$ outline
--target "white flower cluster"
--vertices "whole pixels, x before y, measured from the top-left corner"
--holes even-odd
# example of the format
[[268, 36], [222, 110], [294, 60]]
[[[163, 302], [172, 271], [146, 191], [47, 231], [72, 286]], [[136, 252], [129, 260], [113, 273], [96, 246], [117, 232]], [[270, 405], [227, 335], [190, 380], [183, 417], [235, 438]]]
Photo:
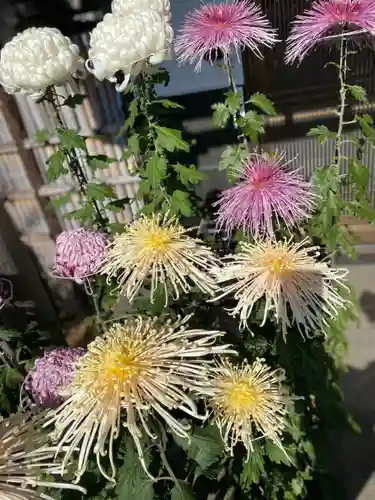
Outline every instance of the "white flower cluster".
[[79, 55], [79, 48], [66, 37], [57, 28], [30, 28], [18, 34], [2, 48], [0, 55], [0, 82], [8, 93], [21, 93], [29, 95], [36, 99], [42, 97], [50, 85], [61, 85], [70, 79], [72, 75], [83, 68], [83, 60]]
[[118, 82], [116, 73], [123, 72], [123, 81], [115, 86], [119, 92], [125, 89], [131, 76], [146, 70], [153, 65], [159, 64], [164, 60], [170, 57], [172, 49], [173, 32], [170, 22], [170, 5], [169, 0], [114, 0], [112, 4], [112, 13], [105, 15], [103, 19], [92, 32], [90, 42], [89, 57], [86, 66], [99, 80], [107, 79], [114, 82]]

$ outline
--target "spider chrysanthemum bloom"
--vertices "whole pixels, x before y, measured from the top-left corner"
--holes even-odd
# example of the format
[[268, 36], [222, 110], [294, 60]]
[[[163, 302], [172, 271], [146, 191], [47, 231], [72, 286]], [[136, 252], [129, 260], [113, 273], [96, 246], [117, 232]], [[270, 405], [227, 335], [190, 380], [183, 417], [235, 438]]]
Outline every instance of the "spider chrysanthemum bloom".
[[246, 362], [236, 367], [227, 360], [222, 361], [213, 371], [213, 383], [215, 392], [208, 402], [213, 410], [215, 420], [220, 430], [224, 442], [231, 453], [238, 442], [242, 442], [247, 451], [248, 457], [253, 450], [253, 444], [254, 440], [265, 437], [271, 440], [282, 449], [281, 437], [286, 425], [286, 419], [287, 405], [290, 399], [283, 391], [281, 387], [281, 372], [273, 369], [266, 365], [263, 359], [258, 358], [251, 365]]
[[64, 401], [68, 397], [63, 393], [74, 378], [77, 361], [85, 354], [86, 350], [82, 348], [59, 348], [46, 352], [43, 356], [36, 359], [34, 368], [28, 374], [25, 381], [25, 389], [32, 397], [34, 401], [39, 407], [46, 408], [55, 408]]
[[216, 4], [204, 4], [187, 15], [181, 28], [176, 37], [175, 46], [178, 61], [182, 63], [188, 62], [195, 65], [198, 72], [204, 59], [213, 60], [220, 55], [227, 61], [233, 51], [239, 57], [240, 51], [247, 48], [254, 52], [257, 56], [262, 57], [259, 46], [272, 47], [277, 40], [276, 31], [272, 29], [269, 22], [259, 7], [253, 2], [249, 0], [236, 0], [231, 2]]
[[8, 93], [23, 93], [31, 96], [35, 99], [42, 97], [50, 85], [61, 85], [70, 80], [73, 75], [83, 69], [83, 60], [80, 56], [78, 46], [74, 44], [56, 28], [43, 27], [39, 28], [32, 27], [16, 35], [12, 40], [5, 44], [0, 53], [0, 83]]
[[104, 260], [106, 254], [109, 241], [108, 236], [103, 233], [85, 228], [79, 228], [81, 229], [64, 231], [57, 236], [56, 243], [55, 266], [54, 271], [59, 276], [73, 279], [78, 283], [80, 283], [89, 277], [97, 273]]
[[196, 286], [204, 293], [213, 294], [216, 288], [213, 272], [218, 266], [218, 262], [211, 250], [198, 239], [194, 239], [186, 234], [188, 230], [181, 226], [175, 217], [153, 215], [149, 217], [143, 216], [127, 226], [125, 232], [119, 235], [115, 236], [104, 263], [101, 272], [107, 275], [109, 279], [116, 277], [122, 294], [126, 296], [129, 301], [133, 300], [148, 279], [151, 283], [151, 301], [153, 301], [156, 289], [160, 286], [164, 288], [166, 303], [169, 293], [173, 294], [174, 299], [178, 299], [181, 294], [189, 292], [192, 286]]
[[45, 474], [60, 475], [64, 472], [62, 467], [55, 456], [56, 449], [50, 446], [47, 435], [40, 430], [42, 420], [38, 417], [34, 417], [29, 413], [20, 413], [12, 415], [5, 419], [0, 420], [0, 499], [5, 500], [53, 500], [52, 497], [35, 489], [41, 487], [62, 489], [63, 488], [73, 488], [85, 493], [84, 489], [77, 486], [73, 486], [65, 483], [49, 481], [40, 477]]
[[[216, 331], [187, 330], [186, 319], [182, 321], [160, 323], [157, 318], [127, 318], [123, 323], [114, 323], [102, 337], [97, 337], [88, 347], [88, 353], [79, 361], [75, 378], [70, 387], [72, 395], [52, 416], [60, 446], [69, 445], [66, 461], [78, 447], [79, 451], [76, 474], [78, 478], [84, 473], [91, 450], [97, 455], [98, 465], [103, 475], [110, 480], [114, 479], [115, 471], [113, 452], [114, 440], [118, 437], [121, 419], [134, 439], [142, 464], [146, 468], [142, 455], [141, 439], [143, 434], [154, 437], [150, 423], [153, 414], [164, 421], [178, 436], [187, 437], [189, 428], [173, 416], [172, 411], [177, 409], [193, 417], [206, 418], [199, 414], [195, 402], [195, 397], [206, 394], [210, 389], [208, 374], [212, 361], [212, 355], [231, 352], [228, 345], [217, 345], [216, 341], [224, 334]], [[99, 457], [108, 453], [111, 470], [109, 475], [103, 468]]]
[[237, 304], [231, 312], [233, 316], [239, 315], [241, 327], [245, 327], [256, 302], [264, 296], [265, 300], [263, 325], [271, 311], [277, 322], [281, 324], [285, 340], [288, 327], [295, 323], [303, 336], [309, 336], [321, 333], [326, 325], [328, 317], [334, 318], [338, 313], [339, 309], [345, 306], [346, 302], [341, 296], [339, 292], [340, 287], [345, 287], [344, 279], [348, 271], [344, 269], [331, 269], [326, 262], [318, 262], [319, 252], [319, 247], [308, 247], [308, 238], [296, 243], [287, 240], [279, 241], [270, 238], [258, 241], [253, 244], [243, 242], [239, 243], [239, 253], [229, 257], [230, 262], [219, 271], [218, 282], [232, 282], [224, 287], [220, 298], [229, 294], [233, 294]]
[[361, 30], [373, 37], [375, 36], [375, 2], [372, 0], [317, 0], [312, 6], [301, 15], [297, 16], [290, 35], [287, 40], [286, 61], [288, 63], [301, 62], [312, 49], [330, 35], [341, 32], [345, 29], [348, 35], [352, 32]]
[[241, 229], [256, 236], [261, 235], [274, 235], [274, 225], [280, 226], [281, 220], [289, 230], [303, 219], [309, 216], [315, 204], [315, 196], [310, 183], [305, 181], [299, 171], [288, 168], [288, 163], [284, 162], [285, 155], [270, 155], [265, 153], [261, 155], [255, 154], [250, 156], [240, 174], [240, 179], [237, 185], [222, 192], [219, 201], [214, 204], [218, 207], [216, 224], [219, 230], [223, 229], [229, 233], [237, 229]]

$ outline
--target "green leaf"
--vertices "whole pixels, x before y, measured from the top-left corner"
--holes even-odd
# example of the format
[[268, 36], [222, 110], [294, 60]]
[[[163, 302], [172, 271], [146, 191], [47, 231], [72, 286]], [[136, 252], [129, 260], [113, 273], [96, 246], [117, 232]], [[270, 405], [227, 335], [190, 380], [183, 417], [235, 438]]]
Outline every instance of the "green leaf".
[[178, 163], [173, 165], [173, 167], [177, 172], [180, 180], [184, 185], [188, 187], [192, 184], [196, 184], [205, 179], [207, 176], [196, 169], [194, 165], [188, 166]]
[[121, 128], [117, 137], [122, 136], [125, 131], [134, 127], [134, 125], [138, 112], [138, 100], [133, 98], [128, 108], [128, 116], [125, 122], [123, 127]]
[[65, 159], [65, 152], [60, 149], [51, 155], [48, 161], [48, 167], [47, 174], [49, 181], [53, 181], [57, 180], [60, 176], [68, 174], [68, 169], [63, 166]]
[[24, 378], [22, 374], [17, 370], [13, 368], [9, 367], [7, 367], [5, 375], [5, 383], [7, 387], [14, 389], [18, 387], [23, 382]]
[[202, 471], [206, 470], [217, 461], [224, 452], [224, 445], [218, 428], [214, 426], [207, 426], [203, 428], [197, 427], [191, 435], [189, 440], [175, 437], [176, 443], [185, 450], [188, 456], [198, 464]]
[[249, 102], [258, 108], [266, 114], [270, 116], [277, 116], [277, 112], [271, 100], [267, 98], [264, 94], [258, 92], [254, 94], [250, 98]]
[[[115, 490], [117, 500], [153, 500], [154, 494], [153, 486], [152, 482], [144, 470], [140, 462], [138, 454], [136, 451], [131, 438], [127, 438], [124, 444], [125, 454], [122, 466], [119, 470], [118, 479]], [[149, 458], [147, 450], [143, 450], [146, 463], [147, 465], [149, 462]]]
[[367, 97], [366, 90], [362, 87], [358, 85], [348, 85], [347, 83], [346, 87], [353, 97], [355, 99], [362, 102], [366, 102], [368, 100]]
[[245, 145], [240, 144], [235, 146], [228, 146], [223, 152], [220, 159], [219, 164], [219, 170], [227, 170], [229, 178], [231, 182], [235, 182], [238, 176], [238, 173], [242, 171], [243, 164], [248, 154], [248, 151]]
[[159, 187], [161, 182], [164, 178], [167, 170], [167, 163], [165, 158], [160, 156], [156, 153], [147, 161], [146, 168], [146, 172], [145, 172], [148, 182], [148, 183], [151, 188], [155, 188]]
[[191, 203], [189, 199], [188, 193], [180, 190], [175, 190], [172, 195], [171, 202], [171, 208], [173, 212], [178, 213], [180, 212], [184, 216], [188, 217], [192, 215], [192, 210]]
[[212, 106], [213, 111], [214, 109], [212, 120], [213, 118], [213, 123], [215, 127], [221, 128], [225, 128], [230, 118], [231, 114], [227, 106], [223, 103], [217, 103]]
[[128, 149], [135, 155], [139, 153], [140, 149], [139, 138], [139, 134], [134, 134], [128, 138]]
[[94, 209], [92, 205], [88, 203], [87, 203], [80, 208], [69, 213], [65, 215], [66, 218], [71, 219], [82, 221], [92, 220], [94, 215]]
[[187, 484], [183, 481], [178, 481], [178, 483], [172, 488], [171, 493], [171, 500], [195, 500], [195, 496], [193, 491], [190, 485]]
[[74, 108], [82, 104], [86, 96], [82, 94], [76, 94], [66, 98], [62, 104], [71, 108]]
[[63, 129], [61, 128], [57, 130], [58, 137], [60, 142], [63, 147], [69, 150], [76, 148], [81, 149], [86, 149], [86, 145], [84, 139], [78, 134], [74, 130], [68, 129]]
[[225, 103], [225, 105], [229, 110], [232, 115], [234, 115], [240, 111], [241, 107], [241, 96], [239, 92], [227, 92], [225, 93], [226, 97], [224, 105]]
[[158, 104], [168, 109], [185, 109], [184, 106], [181, 105], [175, 102], [168, 99], [157, 99], [159, 100], [153, 101], [153, 103]]
[[255, 442], [253, 451], [250, 455], [248, 461], [244, 463], [243, 469], [240, 478], [240, 482], [242, 487], [246, 488], [250, 487], [252, 483], [258, 484], [262, 475], [264, 471], [264, 465], [265, 465], [263, 453], [261, 446]]
[[254, 111], [248, 111], [245, 115], [240, 117], [238, 121], [238, 125], [241, 129], [245, 135], [249, 137], [252, 142], [258, 142], [259, 136], [260, 134], [264, 134], [265, 130], [264, 129], [264, 118], [258, 113]]
[[137, 194], [137, 199], [141, 200], [143, 197], [149, 193], [151, 188], [150, 187], [149, 180], [147, 179], [142, 179], [140, 183], [139, 184]]
[[304, 489], [304, 483], [302, 478], [294, 478], [292, 481], [292, 485], [293, 493], [298, 497], [301, 495]]
[[190, 148], [188, 143], [182, 139], [182, 134], [180, 130], [163, 127], [155, 124], [155, 128], [157, 135], [157, 142], [158, 146], [171, 152], [178, 150], [188, 152]]
[[62, 195], [52, 200], [51, 199], [51, 203], [55, 208], [59, 208], [64, 205], [70, 202], [71, 200], [72, 193], [68, 193], [63, 195]]
[[114, 201], [112, 201], [107, 204], [106, 204], [105, 208], [113, 212], [121, 212], [124, 210], [124, 206], [129, 204], [131, 200], [130, 198], [126, 197], [124, 198], [118, 199]]
[[107, 168], [108, 168], [109, 164], [114, 162], [116, 160], [105, 155], [90, 155], [88, 156], [87, 157], [87, 162], [90, 169], [94, 171], [99, 170], [103, 170]]
[[360, 126], [362, 130], [362, 131], [369, 141], [374, 145], [375, 145], [375, 140], [373, 124], [374, 122], [372, 117], [368, 114], [365, 114], [361, 116], [356, 116], [356, 119]]
[[112, 187], [102, 183], [88, 183], [86, 188], [87, 190], [87, 195], [93, 199], [98, 201], [102, 201], [106, 199], [107, 198], [116, 198], [116, 194], [114, 192]]
[[268, 457], [271, 461], [280, 464], [282, 463], [288, 466], [292, 466], [291, 460], [289, 460], [285, 452], [278, 446], [268, 439], [266, 442], [265, 450]]
[[329, 139], [334, 139], [336, 136], [335, 132], [330, 131], [327, 127], [323, 125], [318, 125], [320, 126], [314, 127], [312, 128], [308, 131], [307, 136], [312, 137], [316, 137], [319, 143], [322, 145]]
[[46, 129], [41, 129], [43, 130], [38, 130], [35, 135], [35, 140], [39, 143], [44, 143], [48, 141], [52, 134], [52, 132]]

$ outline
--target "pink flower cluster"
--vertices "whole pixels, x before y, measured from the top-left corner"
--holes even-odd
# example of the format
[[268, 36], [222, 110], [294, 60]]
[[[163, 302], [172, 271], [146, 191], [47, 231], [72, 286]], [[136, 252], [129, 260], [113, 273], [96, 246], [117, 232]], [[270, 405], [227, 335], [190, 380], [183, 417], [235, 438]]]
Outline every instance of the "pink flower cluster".
[[312, 4], [311, 9], [307, 10], [302, 14], [297, 16], [290, 35], [287, 41], [286, 62], [291, 63], [298, 61], [302, 61], [307, 54], [319, 43], [323, 41], [328, 36], [344, 29], [349, 33], [359, 29], [375, 37], [375, 2], [372, 0], [319, 0]]
[[46, 408], [56, 408], [64, 401], [65, 397], [62, 392], [73, 380], [77, 361], [87, 352], [82, 348], [59, 348], [47, 352], [41, 357], [36, 359], [34, 369], [26, 376], [25, 387], [26, 391], [31, 395], [34, 401], [39, 407]]
[[217, 225], [219, 229], [223, 229], [229, 233], [236, 229], [240, 229], [255, 236], [274, 236], [275, 227], [279, 226], [281, 219], [289, 230], [303, 219], [309, 216], [314, 206], [314, 200], [315, 196], [312, 191], [310, 183], [306, 182], [298, 171], [290, 169], [284, 159], [284, 155], [271, 155], [265, 153], [250, 155], [245, 165], [240, 181], [237, 185], [222, 192], [219, 201], [215, 203], [218, 207], [217, 218]]
[[108, 236], [103, 233], [87, 229], [82, 228], [75, 230], [63, 231], [56, 239], [55, 272], [59, 276], [74, 279], [77, 283], [81, 283], [87, 278], [97, 273], [106, 255], [109, 241]]

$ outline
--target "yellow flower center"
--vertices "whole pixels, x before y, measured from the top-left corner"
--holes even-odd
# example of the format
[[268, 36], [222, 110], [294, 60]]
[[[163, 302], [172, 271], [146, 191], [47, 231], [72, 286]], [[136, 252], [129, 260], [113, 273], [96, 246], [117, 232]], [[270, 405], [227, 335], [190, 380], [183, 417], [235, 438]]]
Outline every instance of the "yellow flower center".
[[167, 228], [160, 228], [156, 227], [158, 228], [153, 228], [148, 231], [145, 235], [144, 240], [144, 247], [145, 249], [162, 253], [168, 250], [172, 239], [171, 231]]
[[265, 255], [263, 259], [263, 264], [270, 272], [278, 277], [280, 277], [286, 274], [293, 269], [293, 258], [287, 251], [280, 249], [275, 250], [275, 251]]
[[238, 381], [230, 383], [227, 387], [225, 391], [225, 397], [228, 408], [238, 413], [248, 412], [251, 413], [254, 409], [254, 408], [260, 404], [262, 398], [262, 394], [257, 387], [256, 387], [248, 380], [244, 381]]
[[116, 380], [123, 383], [138, 375], [142, 372], [142, 366], [138, 359], [130, 351], [124, 352], [113, 352], [108, 354], [103, 361], [102, 370], [103, 378], [109, 380]]

